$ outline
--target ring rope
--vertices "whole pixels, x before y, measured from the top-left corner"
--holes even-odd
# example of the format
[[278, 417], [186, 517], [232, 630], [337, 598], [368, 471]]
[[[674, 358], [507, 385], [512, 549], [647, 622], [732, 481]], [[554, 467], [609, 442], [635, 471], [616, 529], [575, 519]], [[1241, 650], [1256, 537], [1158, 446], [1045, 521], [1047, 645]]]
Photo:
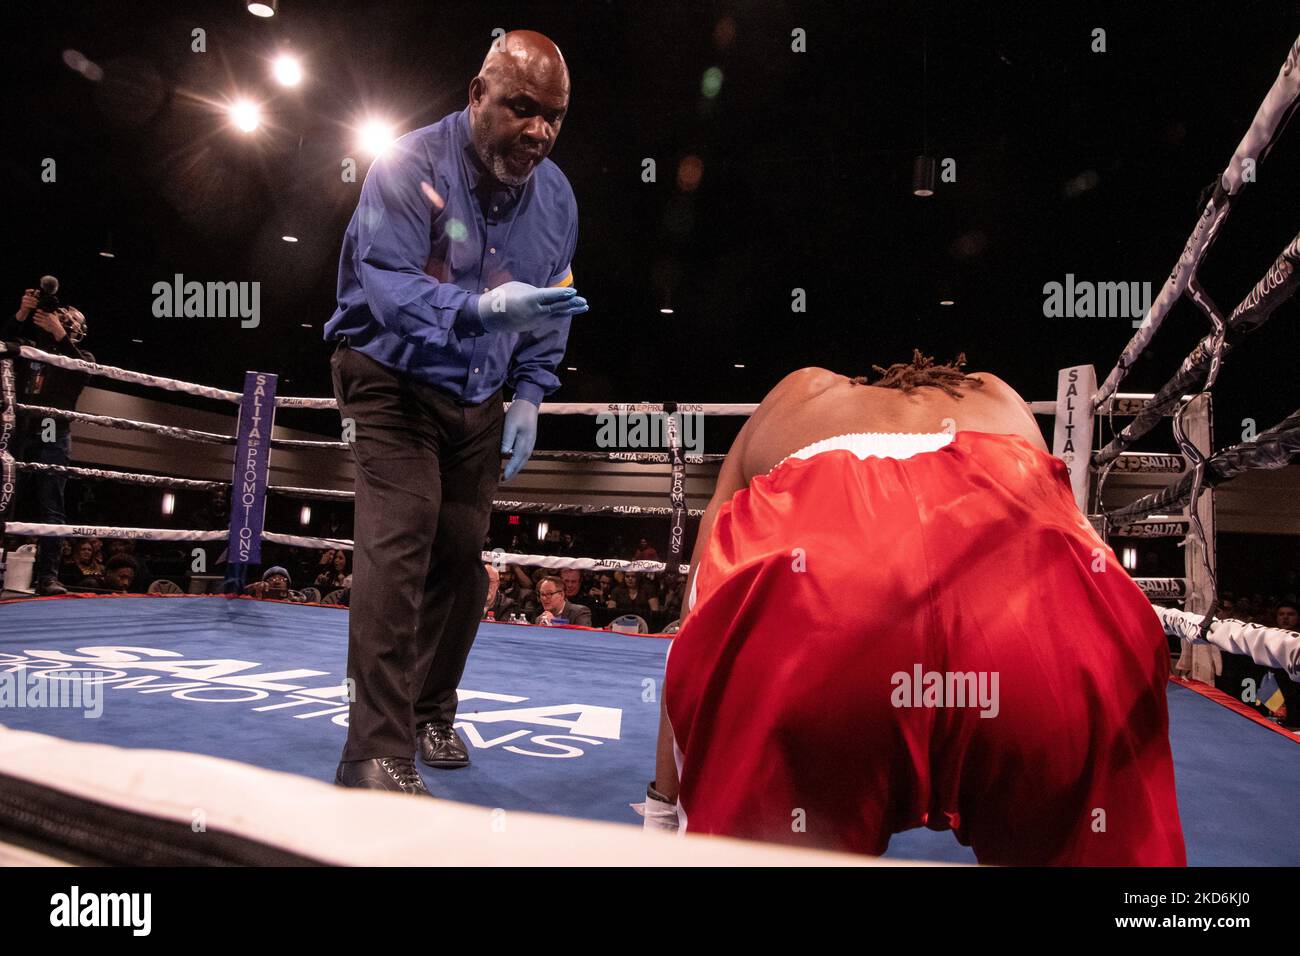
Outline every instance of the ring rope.
[[230, 481], [202, 480], [144, 474], [33, 462], [15, 461], [17, 470], [58, 474], [90, 480], [112, 480], [128, 483], [181, 488], [191, 490], [208, 491], [230, 487]]
[[[229, 530], [208, 531], [58, 524], [27, 522], [9, 522], [7, 528], [8, 532], [20, 537], [91, 537], [162, 541], [225, 541], [229, 536]], [[653, 573], [665, 572], [670, 565], [658, 561], [523, 554], [494, 550], [481, 552], [483, 562], [499, 565], [513, 564], [559, 570], [567, 569], [588, 570], [620, 570]], [[293, 535], [274, 532], [262, 532], [264, 540], [277, 544], [315, 549], [354, 549], [354, 541], [349, 539]], [[677, 573], [689, 574], [689, 564], [678, 564]]]
[[1137, 331], [1123, 350], [1117, 364], [1102, 384], [1093, 399], [1094, 408], [1099, 407], [1116, 389], [1138, 357], [1146, 348], [1172, 307], [1194, 277], [1205, 254], [1217, 236], [1234, 199], [1246, 181], [1245, 172], [1248, 161], [1253, 169], [1263, 160], [1300, 100], [1300, 37], [1291, 46], [1283, 65], [1219, 180], [1177, 262]]
[[1185, 392], [1212, 374], [1216, 376], [1220, 362], [1244, 337], [1264, 324], [1277, 307], [1293, 295], [1300, 282], [1300, 235], [1296, 236], [1277, 258], [1265, 274], [1225, 321], [1225, 328], [1221, 334], [1217, 328], [1202, 338], [1183, 362], [1178, 371], [1153, 397], [1144, 409], [1103, 449], [1092, 457], [1095, 468], [1103, 467], [1148, 432], [1183, 399]]
[[[1286, 466], [1300, 451], [1300, 409], [1272, 428], [1257, 435], [1254, 439], [1231, 446], [1211, 456], [1206, 463], [1205, 480], [1211, 487], [1251, 470], [1271, 470]], [[1189, 472], [1176, 483], [1160, 491], [1142, 497], [1121, 508], [1106, 513], [1106, 518], [1111, 521], [1141, 517], [1151, 513], [1181, 508], [1189, 499], [1194, 483], [1194, 472]]]
[[236, 437], [175, 426], [169, 426], [115, 417], [42, 406], [35, 406], [19, 403], [15, 406], [18, 411], [41, 417], [45, 417], [123, 430], [139, 431], [197, 443], [234, 445]]
[[151, 386], [217, 400], [239, 403], [243, 393], [219, 389], [85, 361], [43, 351], [30, 346], [16, 346], [12, 343], [0, 342], [0, 354], [7, 353], [19, 355], [23, 358], [67, 369], [140, 385]]
[[1195, 643], [1209, 643], [1223, 651], [1248, 657], [1262, 667], [1284, 670], [1291, 679], [1300, 681], [1300, 633], [1232, 619], [1218, 619], [1205, 629], [1203, 615], [1177, 609], [1153, 606], [1167, 634]]

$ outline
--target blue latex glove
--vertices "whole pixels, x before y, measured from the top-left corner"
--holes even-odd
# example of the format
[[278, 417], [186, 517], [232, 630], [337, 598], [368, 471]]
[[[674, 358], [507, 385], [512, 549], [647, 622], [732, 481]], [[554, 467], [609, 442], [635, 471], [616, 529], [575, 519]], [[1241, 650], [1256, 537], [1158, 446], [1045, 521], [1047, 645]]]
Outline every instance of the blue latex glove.
[[510, 405], [505, 416], [501, 453], [512, 455], [505, 469], [503, 482], [508, 482], [520, 471], [533, 452], [537, 435], [538, 407], [529, 401], [516, 399]]
[[520, 333], [534, 330], [552, 321], [587, 311], [587, 301], [578, 295], [573, 287], [559, 288], [540, 288], [518, 281], [509, 281], [480, 296], [477, 305], [479, 318], [488, 332]]

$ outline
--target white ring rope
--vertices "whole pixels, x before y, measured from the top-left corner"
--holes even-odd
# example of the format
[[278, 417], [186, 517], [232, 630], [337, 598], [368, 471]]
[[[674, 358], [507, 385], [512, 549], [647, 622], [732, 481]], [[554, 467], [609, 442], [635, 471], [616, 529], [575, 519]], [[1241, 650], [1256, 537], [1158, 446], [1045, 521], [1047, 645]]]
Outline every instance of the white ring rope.
[[59, 474], [93, 480], [113, 480], [126, 483], [183, 488], [185, 489], [207, 491], [230, 487], [230, 481], [221, 481], [190, 479], [166, 476], [161, 476], [42, 463], [15, 461], [15, 466], [18, 470]]
[[1283, 65], [1218, 182], [1178, 260], [1138, 330], [1123, 350], [1117, 364], [1101, 385], [1093, 399], [1094, 408], [1098, 407], [1114, 392], [1137, 358], [1147, 347], [1172, 306], [1186, 290], [1206, 252], [1215, 239], [1235, 197], [1247, 180], [1245, 173], [1248, 162], [1252, 172], [1267, 153], [1278, 131], [1300, 98], [1300, 37], [1293, 43]]
[[[28, 522], [8, 522], [6, 532], [19, 537], [90, 537], [161, 541], [226, 541], [230, 535], [228, 530], [205, 531], [56, 524]], [[665, 572], [669, 566], [663, 562], [545, 555], [519, 554], [501, 551], [482, 551], [482, 560], [487, 564], [542, 567], [547, 569], [614, 570], [654, 573]], [[353, 540], [293, 535], [263, 531], [262, 540], [276, 544], [314, 549], [354, 549]], [[689, 565], [681, 564], [676, 567], [680, 574], [689, 574]]]
[[242, 400], [242, 393], [209, 387], [176, 380], [75, 359], [47, 352], [28, 346], [21, 346], [16, 350], [0, 341], [0, 354], [17, 352], [21, 357], [70, 370], [77, 371], [135, 384], [157, 387], [173, 391], [183, 392], [201, 397], [237, 403]]
[[50, 407], [19, 404], [15, 406], [18, 411], [34, 415], [124, 430], [140, 431], [177, 439], [202, 443], [232, 445], [236, 442], [235, 437], [176, 426], [167, 426], [121, 418], [73, 411]]
[[1209, 643], [1226, 652], [1247, 657], [1262, 667], [1284, 670], [1292, 680], [1300, 681], [1300, 633], [1232, 619], [1217, 619], [1211, 625], [1205, 640], [1201, 638], [1203, 615], [1171, 608], [1155, 607], [1166, 634], [1193, 643]]

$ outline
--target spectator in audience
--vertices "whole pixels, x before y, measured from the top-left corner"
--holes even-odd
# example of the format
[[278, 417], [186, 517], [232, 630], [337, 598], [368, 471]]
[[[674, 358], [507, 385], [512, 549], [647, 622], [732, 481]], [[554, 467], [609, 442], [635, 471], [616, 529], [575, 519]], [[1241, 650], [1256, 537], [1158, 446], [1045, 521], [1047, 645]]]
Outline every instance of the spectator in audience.
[[272, 566], [263, 573], [261, 580], [250, 584], [243, 590], [245, 594], [259, 598], [282, 600], [301, 603], [306, 601], [306, 596], [301, 592], [292, 590], [290, 577], [288, 571], [282, 566]]
[[1274, 615], [1274, 626], [1284, 629], [1293, 631], [1300, 630], [1297, 625], [1300, 621], [1296, 601], [1285, 599], [1276, 604]]
[[505, 620], [518, 609], [514, 601], [505, 595], [500, 588], [500, 576], [496, 568], [490, 564], [485, 564], [485, 568], [488, 578], [488, 591], [486, 597], [483, 615], [483, 619]]
[[88, 577], [93, 577], [104, 574], [105, 569], [104, 565], [95, 559], [93, 544], [91, 540], [83, 538], [77, 540], [73, 548], [72, 559], [61, 571], [60, 578], [64, 583], [71, 585], [77, 585]]
[[577, 555], [578, 544], [575, 535], [570, 532], [563, 532], [559, 549], [560, 555], [573, 556]]
[[[1285, 670], [1275, 669], [1272, 672], [1282, 693], [1284, 702], [1282, 711], [1279, 716], [1283, 725], [1289, 728], [1300, 728], [1300, 685], [1290, 679]], [[1300, 630], [1300, 608], [1294, 600], [1287, 598], [1277, 603], [1274, 614], [1274, 626], [1291, 631]]]
[[537, 592], [542, 604], [542, 610], [534, 619], [535, 624], [544, 625], [561, 624], [565, 623], [591, 627], [591, 609], [566, 600], [563, 582], [559, 578], [552, 576], [544, 576], [539, 580]]
[[348, 567], [348, 554], [346, 549], [341, 548], [334, 551], [327, 551], [322, 557], [322, 569], [315, 579], [315, 586], [323, 593], [350, 586], [351, 576]]
[[530, 616], [538, 611], [536, 600], [533, 580], [522, 566], [512, 564], [507, 566], [500, 585], [500, 590], [516, 605], [516, 611]]
[[613, 585], [613, 577], [608, 573], [601, 572], [587, 590], [587, 605], [593, 607], [606, 607], [612, 599]]
[[591, 601], [582, 585], [583, 574], [575, 569], [566, 569], [560, 572], [559, 577], [563, 585], [565, 600], [570, 603], [579, 604], [590, 608], [592, 605]]
[[110, 558], [101, 573], [88, 576], [80, 582], [80, 587], [122, 593], [130, 592], [139, 578], [136, 562], [130, 555], [120, 553]]
[[680, 617], [683, 605], [684, 580], [682, 575], [674, 572], [665, 572], [663, 586], [660, 599], [663, 610], [671, 616]]
[[636, 572], [624, 572], [624, 585], [615, 589], [607, 606], [625, 614], [629, 613], [644, 616], [658, 609], [658, 600], [652, 596], [640, 581]]
[[647, 538], [643, 537], [639, 541], [638, 546], [633, 555], [633, 560], [640, 561], [656, 561], [659, 559], [657, 551]]

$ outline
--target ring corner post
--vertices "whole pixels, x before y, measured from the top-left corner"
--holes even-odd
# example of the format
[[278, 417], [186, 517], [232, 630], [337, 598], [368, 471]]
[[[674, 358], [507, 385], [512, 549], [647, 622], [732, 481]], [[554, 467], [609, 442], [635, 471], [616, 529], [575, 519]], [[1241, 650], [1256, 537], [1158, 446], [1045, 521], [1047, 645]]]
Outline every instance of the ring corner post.
[[227, 594], [241, 594], [246, 583], [249, 565], [260, 564], [271, 446], [278, 375], [247, 371], [239, 407], [235, 452], [232, 470], [232, 493], [230, 497], [230, 532], [224, 589]]
[[1066, 464], [1074, 496], [1081, 513], [1088, 514], [1090, 463], [1094, 421], [1092, 402], [1097, 390], [1096, 373], [1093, 365], [1083, 365], [1060, 369], [1058, 380], [1052, 454]]

